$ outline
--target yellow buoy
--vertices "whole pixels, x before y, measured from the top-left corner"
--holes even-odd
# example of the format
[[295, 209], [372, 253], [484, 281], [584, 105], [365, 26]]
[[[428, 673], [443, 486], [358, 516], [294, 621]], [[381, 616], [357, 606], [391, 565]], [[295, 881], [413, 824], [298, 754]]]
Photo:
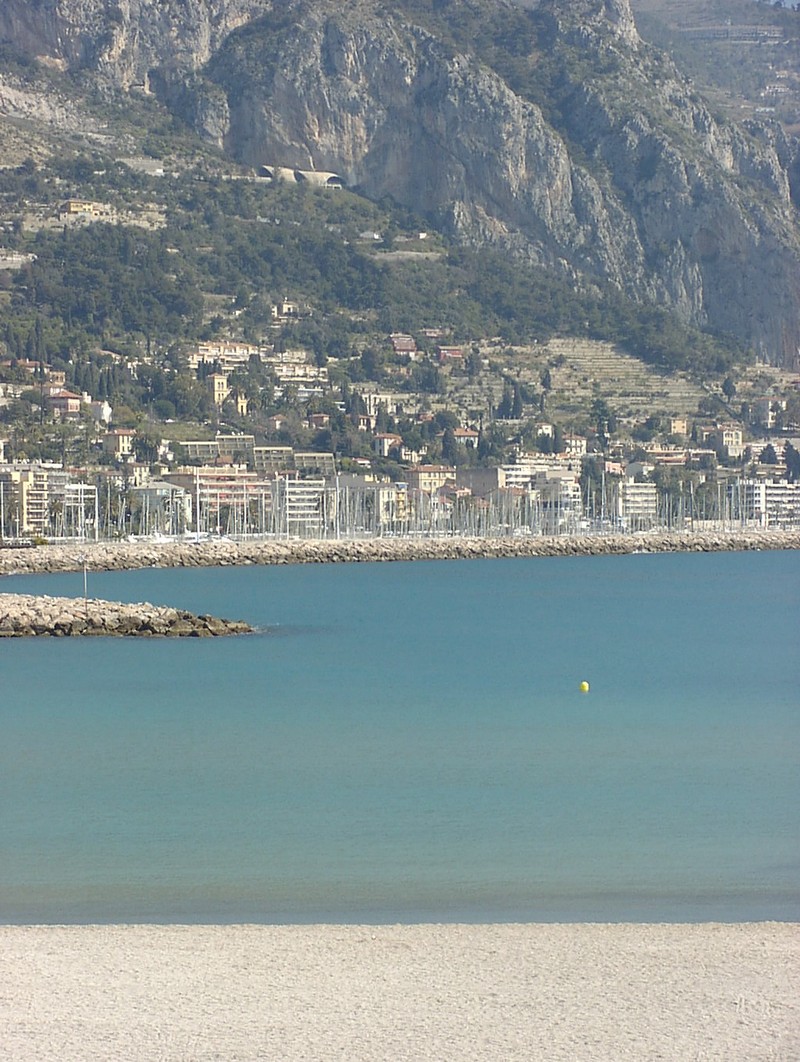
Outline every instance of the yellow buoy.
[[584, 680], [580, 684], [579, 688], [582, 693], [589, 693], [590, 686], [588, 682]]

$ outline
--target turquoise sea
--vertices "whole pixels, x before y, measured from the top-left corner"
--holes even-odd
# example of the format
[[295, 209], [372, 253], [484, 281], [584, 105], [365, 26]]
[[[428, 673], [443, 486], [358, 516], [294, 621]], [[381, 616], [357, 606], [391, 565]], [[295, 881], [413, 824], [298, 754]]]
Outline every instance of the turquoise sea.
[[[0, 922], [296, 922], [800, 920], [800, 553], [766, 552], [153, 571], [88, 575], [90, 596], [167, 603], [255, 622], [264, 632], [235, 640], [37, 639], [0, 642]], [[4, 579], [2, 590], [82, 596], [83, 576], [67, 575]]]

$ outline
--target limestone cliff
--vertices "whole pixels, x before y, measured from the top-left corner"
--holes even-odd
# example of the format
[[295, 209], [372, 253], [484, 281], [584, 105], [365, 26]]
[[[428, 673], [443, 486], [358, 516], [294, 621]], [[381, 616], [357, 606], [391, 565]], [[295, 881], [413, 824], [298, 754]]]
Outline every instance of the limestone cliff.
[[147, 78], [166, 103], [240, 161], [337, 171], [351, 185], [376, 198], [387, 195], [435, 218], [456, 237], [473, 244], [492, 243], [571, 277], [579, 286], [605, 280], [642, 301], [669, 306], [693, 324], [734, 332], [770, 361], [796, 365], [800, 343], [800, 229], [790, 179], [797, 171], [797, 146], [769, 126], [734, 126], [717, 119], [670, 62], [639, 39], [628, 0], [543, 0], [531, 11], [497, 0], [382, 4], [377, 0], [292, 0], [271, 4], [264, 0], [119, 0], [108, 4], [97, 0], [6, 0], [0, 11], [0, 35], [63, 64], [92, 66], [122, 87]]
[[86, 68], [95, 70], [123, 88], [145, 82], [149, 70], [165, 64], [192, 68], [207, 61], [231, 32], [273, 6], [270, 0], [4, 0], [0, 7], [0, 41], [9, 41], [22, 52], [63, 68]]

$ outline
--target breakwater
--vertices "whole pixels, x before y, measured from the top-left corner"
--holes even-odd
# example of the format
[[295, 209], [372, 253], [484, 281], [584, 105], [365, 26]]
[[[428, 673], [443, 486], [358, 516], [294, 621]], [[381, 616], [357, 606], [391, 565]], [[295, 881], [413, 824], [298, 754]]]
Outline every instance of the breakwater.
[[241, 541], [222, 539], [105, 542], [73, 545], [48, 545], [31, 548], [0, 550], [0, 574], [27, 574], [81, 570], [84, 566], [88, 571], [125, 570], [152, 567], [183, 567], [319, 563], [381, 562], [448, 559], [613, 555], [634, 553], [800, 549], [800, 531], [737, 531], [733, 532], [664, 532], [620, 535], [540, 536], [505, 538], [390, 538], [351, 540], [264, 539]]
[[188, 611], [146, 603], [128, 604], [95, 599], [70, 598], [13, 594], [0, 594], [0, 637], [55, 636], [113, 636], [212, 637], [252, 632], [249, 625], [239, 621], [230, 621], [206, 615], [198, 616]]

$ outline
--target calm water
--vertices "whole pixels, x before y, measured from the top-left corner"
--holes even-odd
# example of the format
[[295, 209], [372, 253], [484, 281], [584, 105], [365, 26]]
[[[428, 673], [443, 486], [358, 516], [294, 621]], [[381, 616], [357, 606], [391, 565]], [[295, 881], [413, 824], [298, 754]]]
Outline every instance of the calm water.
[[[161, 602], [250, 620], [268, 629], [255, 637], [217, 640], [25, 640], [0, 642], [0, 922], [295, 922], [503, 920], [800, 920], [800, 654], [800, 554], [786, 552], [142, 572], [88, 576], [92, 596]], [[82, 595], [82, 575], [6, 579], [4, 590]]]

